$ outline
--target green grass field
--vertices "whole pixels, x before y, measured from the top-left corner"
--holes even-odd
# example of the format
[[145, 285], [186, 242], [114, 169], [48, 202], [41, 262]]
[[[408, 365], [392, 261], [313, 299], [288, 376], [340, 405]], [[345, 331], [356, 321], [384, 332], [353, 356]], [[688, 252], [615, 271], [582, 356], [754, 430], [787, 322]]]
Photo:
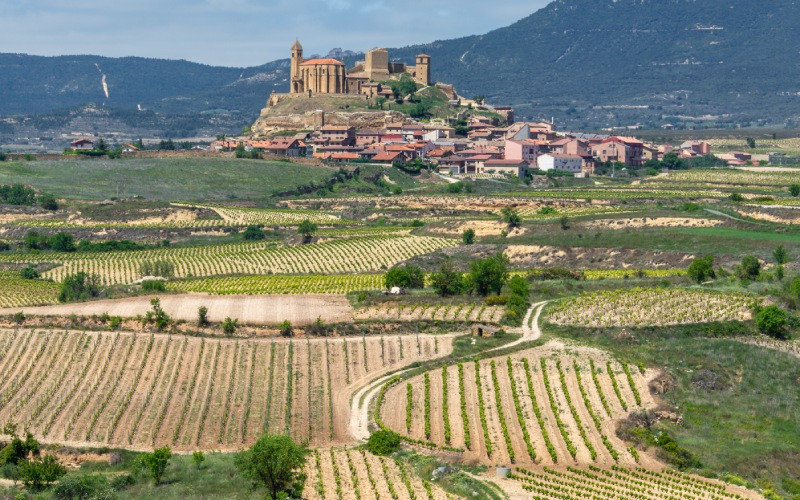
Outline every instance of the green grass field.
[[78, 160], [19, 162], [3, 162], [0, 166], [0, 184], [28, 184], [39, 190], [64, 198], [99, 200], [115, 197], [121, 198], [138, 196], [154, 200], [179, 201], [196, 201], [267, 200], [273, 193], [286, 191], [311, 182], [322, 184], [336, 173], [333, 169], [314, 167], [285, 162], [215, 158], [148, 159], [146, 158], [111, 160]]

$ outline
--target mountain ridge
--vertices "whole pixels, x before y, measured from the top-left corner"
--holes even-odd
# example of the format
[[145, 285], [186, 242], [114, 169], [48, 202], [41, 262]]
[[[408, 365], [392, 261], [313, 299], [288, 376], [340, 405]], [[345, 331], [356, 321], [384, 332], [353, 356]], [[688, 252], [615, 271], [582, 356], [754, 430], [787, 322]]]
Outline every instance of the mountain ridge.
[[[463, 96], [485, 95], [489, 103], [514, 106], [519, 118], [555, 118], [562, 126], [582, 129], [635, 125], [653, 129], [667, 124], [679, 127], [797, 126], [800, 122], [800, 57], [794, 47], [800, 45], [800, 30], [793, 24], [800, 14], [800, 4], [794, 0], [762, 0], [756, 7], [748, 0], [557, 0], [511, 25], [482, 34], [390, 49], [391, 60], [411, 62], [416, 54], [424, 51], [432, 56], [433, 79], [454, 84]], [[198, 115], [210, 131], [216, 123], [229, 133], [256, 118], [271, 92], [288, 91], [288, 58], [249, 68], [218, 67], [188, 61], [133, 57], [115, 58], [87, 55], [53, 57], [0, 54], [0, 116], [58, 113], [90, 104], [133, 112], [141, 109], [164, 115]], [[353, 52], [333, 49], [350, 66], [362, 55]], [[102, 76], [106, 75], [108, 98], [103, 91]]]

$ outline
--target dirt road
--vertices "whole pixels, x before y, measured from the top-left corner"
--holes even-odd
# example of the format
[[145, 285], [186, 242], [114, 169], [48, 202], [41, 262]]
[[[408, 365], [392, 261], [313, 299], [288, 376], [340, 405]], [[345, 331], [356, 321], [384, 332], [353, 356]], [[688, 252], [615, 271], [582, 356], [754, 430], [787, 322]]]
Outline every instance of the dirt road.
[[213, 322], [222, 322], [226, 317], [237, 318], [243, 324], [277, 324], [287, 319], [294, 325], [301, 326], [311, 324], [319, 317], [327, 323], [353, 321], [353, 310], [346, 298], [338, 296], [322, 295], [258, 295], [224, 296], [201, 294], [181, 294], [175, 295], [147, 296], [48, 306], [0, 309], [0, 315], [13, 314], [21, 310], [25, 315], [42, 316], [68, 316], [74, 314], [80, 316], [100, 315], [104, 313], [127, 318], [143, 315], [151, 308], [150, 299], [158, 297], [164, 310], [175, 320], [196, 321], [199, 306], [208, 307], [208, 319]]
[[[351, 399], [349, 431], [352, 437], [359, 442], [369, 438], [370, 405], [379, 392], [383, 385], [396, 375], [403, 375], [404, 371], [383, 376], [374, 380], [358, 390]], [[522, 328], [523, 334], [520, 339], [487, 352], [513, 347], [522, 343], [536, 340], [541, 337], [542, 332], [539, 326], [539, 319], [542, 311], [547, 302], [540, 302], [531, 306], [524, 319]]]

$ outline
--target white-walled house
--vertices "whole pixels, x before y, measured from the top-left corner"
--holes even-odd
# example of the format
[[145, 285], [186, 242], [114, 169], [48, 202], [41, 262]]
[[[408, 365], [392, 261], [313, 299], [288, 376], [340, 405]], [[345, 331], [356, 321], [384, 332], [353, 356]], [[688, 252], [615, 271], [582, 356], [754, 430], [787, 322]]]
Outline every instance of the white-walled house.
[[579, 173], [582, 171], [583, 159], [581, 156], [564, 154], [548, 153], [549, 154], [539, 155], [537, 164], [540, 171], [559, 170], [575, 173]]

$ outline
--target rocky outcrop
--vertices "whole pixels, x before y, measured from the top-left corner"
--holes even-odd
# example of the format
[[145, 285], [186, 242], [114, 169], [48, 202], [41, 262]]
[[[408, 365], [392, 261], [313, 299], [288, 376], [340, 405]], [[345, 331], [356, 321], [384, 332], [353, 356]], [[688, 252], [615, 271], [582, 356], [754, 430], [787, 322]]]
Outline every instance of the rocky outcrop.
[[350, 126], [360, 129], [367, 128], [383, 129], [390, 123], [410, 123], [414, 121], [406, 115], [396, 111], [368, 111], [346, 112], [341, 111], [329, 112], [321, 110], [308, 112], [300, 114], [272, 115], [267, 108], [252, 126], [253, 135], [258, 136], [265, 136], [279, 131], [290, 130], [313, 130], [325, 125]]

